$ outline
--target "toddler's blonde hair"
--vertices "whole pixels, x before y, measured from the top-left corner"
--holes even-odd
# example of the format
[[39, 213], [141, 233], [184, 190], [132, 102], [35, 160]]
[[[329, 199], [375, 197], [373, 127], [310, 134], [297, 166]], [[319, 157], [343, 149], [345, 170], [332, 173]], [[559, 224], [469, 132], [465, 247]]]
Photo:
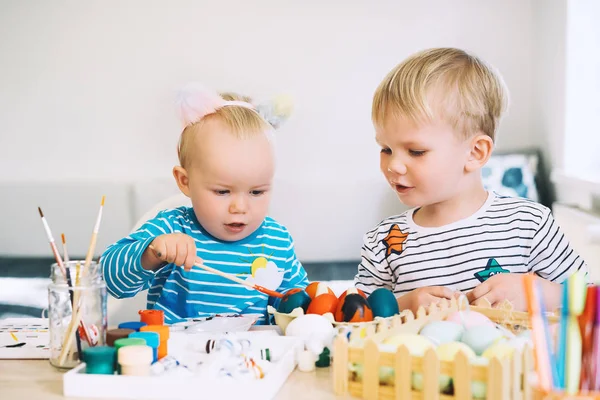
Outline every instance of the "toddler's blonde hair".
[[[219, 120], [229, 129], [231, 134], [240, 139], [248, 138], [258, 134], [266, 134], [272, 130], [272, 126], [256, 111], [247, 107], [235, 105], [229, 105], [217, 109], [213, 112], [204, 116], [198, 121], [190, 124], [185, 127], [180, 137], [178, 148], [178, 156], [181, 167], [185, 168], [190, 165], [192, 157], [193, 145], [196, 135], [200, 134], [203, 127], [207, 122], [214, 120]], [[229, 92], [220, 94], [224, 101], [240, 101], [252, 104], [252, 98]]]
[[508, 105], [508, 92], [500, 75], [491, 67], [478, 58], [462, 50], [453, 48], [433, 48], [416, 53], [395, 67], [384, 79], [375, 92], [372, 107], [372, 120], [376, 126], [382, 127], [392, 118], [400, 116], [409, 118], [418, 123], [430, 122], [436, 118], [442, 118], [466, 138], [480, 131], [495, 140], [500, 120]]

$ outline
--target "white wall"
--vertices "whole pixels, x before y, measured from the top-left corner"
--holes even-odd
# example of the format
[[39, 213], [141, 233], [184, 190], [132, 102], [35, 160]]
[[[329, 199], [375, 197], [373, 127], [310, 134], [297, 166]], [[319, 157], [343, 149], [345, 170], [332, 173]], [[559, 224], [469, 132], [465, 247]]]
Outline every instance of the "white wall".
[[[172, 104], [175, 91], [189, 80], [200, 80], [220, 90], [235, 90], [261, 98], [284, 92], [294, 96], [297, 110], [278, 136], [280, 188], [273, 203], [273, 214], [292, 230], [300, 256], [307, 259], [357, 259], [362, 233], [383, 217], [401, 210], [378, 173], [378, 154], [369, 117], [372, 92], [388, 70], [412, 52], [434, 46], [458, 46], [474, 52], [500, 68], [511, 92], [511, 110], [501, 127], [499, 147], [509, 149], [536, 146], [542, 138], [532, 117], [533, 69], [533, 1], [357, 1], [198, 1], [56, 2], [5, 0], [0, 6], [0, 184], [59, 184], [94, 183], [101, 189], [105, 182], [143, 182], [167, 178], [174, 163], [179, 127]], [[17, 200], [0, 209], [0, 222], [20, 213], [36, 213]], [[40, 225], [12, 226], [14, 237], [23, 239]], [[71, 219], [66, 229], [88, 237], [91, 225], [81, 228]], [[55, 196], [44, 199], [44, 204], [60, 202]], [[12, 250], [0, 245], [0, 253]]]

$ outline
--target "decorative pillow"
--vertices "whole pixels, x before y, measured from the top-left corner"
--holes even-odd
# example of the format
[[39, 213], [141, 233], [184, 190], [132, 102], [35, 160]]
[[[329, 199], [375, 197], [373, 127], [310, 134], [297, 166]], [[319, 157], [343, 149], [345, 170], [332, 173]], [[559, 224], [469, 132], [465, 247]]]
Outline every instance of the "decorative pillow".
[[501, 195], [526, 198], [535, 201], [539, 201], [538, 189], [536, 183], [539, 159], [537, 154], [499, 154], [491, 157], [487, 164], [482, 170], [483, 183], [485, 188], [496, 192]]

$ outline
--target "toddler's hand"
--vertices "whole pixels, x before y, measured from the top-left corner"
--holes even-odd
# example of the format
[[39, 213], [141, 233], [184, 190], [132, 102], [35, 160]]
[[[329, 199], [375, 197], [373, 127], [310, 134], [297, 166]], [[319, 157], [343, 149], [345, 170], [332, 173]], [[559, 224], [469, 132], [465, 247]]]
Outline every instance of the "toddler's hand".
[[[165, 262], [169, 263], [173, 263], [178, 266], [183, 266], [186, 271], [190, 271], [196, 262], [202, 263], [201, 259], [197, 257], [195, 240], [190, 236], [182, 233], [174, 233], [161, 235], [156, 237], [145, 251], [142, 257], [142, 264], [146, 269], [156, 269]], [[147, 268], [147, 264], [150, 268]]]
[[432, 286], [428, 287], [424, 287], [416, 289], [398, 298], [398, 303], [400, 310], [409, 309], [415, 314], [420, 306], [426, 307], [433, 303], [437, 303], [444, 299], [450, 300], [452, 297], [456, 297], [459, 293], [455, 293], [451, 289], [441, 286]]
[[526, 305], [522, 280], [524, 275], [511, 273], [500, 273], [491, 277], [484, 282], [480, 284], [467, 294], [467, 298], [471, 304], [484, 297], [494, 307], [498, 305], [505, 300], [510, 301], [515, 311], [526, 311]]

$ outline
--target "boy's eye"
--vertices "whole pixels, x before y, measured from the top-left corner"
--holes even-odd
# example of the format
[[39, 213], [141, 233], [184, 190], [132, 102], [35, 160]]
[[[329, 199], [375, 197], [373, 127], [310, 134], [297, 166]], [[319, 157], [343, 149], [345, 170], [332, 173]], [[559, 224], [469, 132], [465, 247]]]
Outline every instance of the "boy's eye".
[[380, 152], [384, 154], [391, 154], [392, 152], [390, 148], [382, 148]]
[[419, 150], [409, 150], [409, 154], [416, 157], [423, 156], [426, 152], [427, 151]]
[[267, 190], [254, 190], [250, 191], [250, 193], [252, 196], [259, 196], [263, 195], [266, 191]]
[[223, 196], [229, 194], [230, 191], [228, 190], [214, 190], [214, 193], [218, 195]]

